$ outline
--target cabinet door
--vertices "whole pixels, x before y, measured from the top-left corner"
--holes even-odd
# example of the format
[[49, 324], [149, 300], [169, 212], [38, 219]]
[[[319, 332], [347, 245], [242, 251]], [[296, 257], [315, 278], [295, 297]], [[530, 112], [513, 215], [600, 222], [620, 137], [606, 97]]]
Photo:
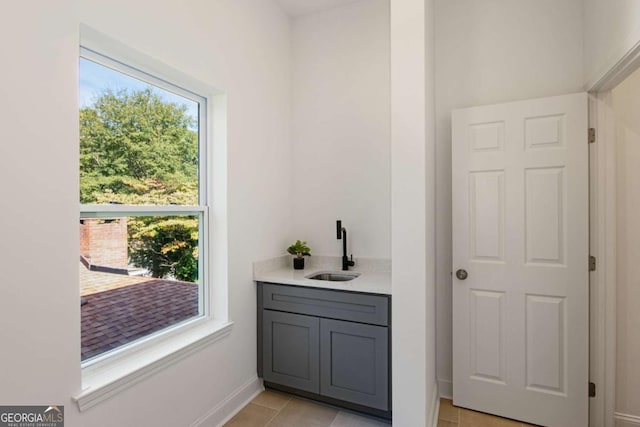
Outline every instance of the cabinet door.
[[320, 394], [337, 399], [383, 410], [389, 410], [388, 328], [384, 327], [326, 319], [320, 319], [320, 347], [321, 351], [320, 364], [321, 375], [320, 384]]
[[295, 314], [263, 310], [263, 379], [267, 381], [314, 393], [319, 393], [319, 318]]

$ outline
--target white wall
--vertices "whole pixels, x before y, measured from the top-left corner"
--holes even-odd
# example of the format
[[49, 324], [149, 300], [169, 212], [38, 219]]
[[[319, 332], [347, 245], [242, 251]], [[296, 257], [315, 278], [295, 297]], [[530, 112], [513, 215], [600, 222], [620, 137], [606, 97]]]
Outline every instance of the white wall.
[[76, 12], [71, 1], [13, 4], [10, 13], [0, 13], [0, 55], [5, 58], [0, 86], [0, 122], [3, 132], [0, 147], [0, 218], [2, 237], [0, 241], [0, 267], [2, 274], [0, 289], [0, 399], [1, 404], [69, 404], [70, 395], [77, 390], [80, 379], [80, 321], [78, 277], [79, 232], [78, 219], [78, 178], [77, 35]]
[[[290, 204], [291, 151], [290, 140], [290, 29], [288, 19], [271, 1], [195, 0], [179, 2], [165, 0], [111, 1], [88, 0], [80, 2], [63, 0], [16, 3], [0, 17], [0, 53], [5, 60], [0, 91], [3, 141], [0, 145], [1, 219], [3, 229], [0, 257], [3, 278], [0, 288], [0, 385], [0, 402], [20, 404], [65, 404], [68, 427], [131, 426], [187, 426], [256, 375], [255, 288], [252, 279], [252, 261], [256, 258], [279, 255], [292, 238]], [[78, 276], [78, 124], [77, 107], [78, 27], [79, 21], [228, 93], [228, 134], [229, 300], [230, 318], [236, 322], [230, 336], [144, 380], [107, 401], [80, 414], [69, 398], [80, 390], [80, 326]]]
[[607, 72], [635, 45], [640, 41], [640, 3], [636, 0], [584, 0], [585, 79], [587, 90]]
[[363, 0], [344, 6], [294, 19], [292, 26], [292, 124], [293, 158], [292, 169], [294, 238], [306, 240], [316, 255], [342, 255], [342, 242], [336, 239], [335, 220], [341, 219], [348, 232], [349, 253], [353, 253], [355, 258], [363, 256], [390, 258], [391, 232], [390, 205], [391, 174], [390, 170], [389, 75], [389, 0]]
[[640, 157], [640, 71], [638, 70], [612, 91], [612, 106], [616, 116], [616, 167], [617, 177], [616, 192], [617, 196], [616, 209], [617, 230], [616, 234], [617, 280], [617, 295], [616, 394], [616, 412], [640, 417], [640, 395], [637, 388], [640, 383], [640, 368], [637, 363], [640, 358], [640, 341], [637, 334], [640, 329], [640, 264], [640, 225], [637, 220], [640, 210]]
[[356, 256], [393, 257], [393, 400], [394, 426], [429, 426], [435, 407], [435, 288], [434, 171], [435, 135], [434, 131], [433, 2], [421, 0], [393, 0], [390, 8], [388, 0], [364, 0], [343, 7], [296, 19], [293, 24], [293, 142], [294, 174], [293, 195], [296, 238], [306, 239], [316, 254], [340, 255], [342, 245], [335, 238], [335, 219], [342, 219], [349, 232], [350, 250]]
[[434, 64], [434, 21], [433, 0], [392, 0], [391, 5], [391, 95], [392, 224], [392, 281], [393, 289], [392, 312], [393, 334], [392, 338], [393, 398], [394, 426], [429, 426], [435, 423], [432, 417], [437, 406], [435, 367], [435, 267], [435, 204]]
[[441, 395], [450, 396], [452, 373], [451, 359], [452, 331], [451, 271], [456, 267], [451, 265], [451, 134], [450, 111], [456, 108], [562, 94], [580, 91], [583, 81], [582, 50], [582, 0], [523, 0], [515, 2], [510, 0], [436, 0], [436, 106], [437, 158], [436, 162], [437, 210], [437, 286], [437, 350], [438, 374]]

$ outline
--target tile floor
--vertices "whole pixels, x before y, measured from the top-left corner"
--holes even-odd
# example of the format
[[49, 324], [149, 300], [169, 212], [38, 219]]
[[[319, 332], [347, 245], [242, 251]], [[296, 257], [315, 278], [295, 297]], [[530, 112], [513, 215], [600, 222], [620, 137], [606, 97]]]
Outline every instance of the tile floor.
[[301, 399], [285, 394], [272, 391], [264, 391], [246, 406], [227, 423], [224, 427], [353, 427], [389, 427], [389, 423], [382, 420], [359, 415], [330, 406]]
[[[390, 423], [380, 419], [367, 417], [333, 407], [301, 399], [288, 395], [272, 391], [264, 391], [246, 406], [227, 423], [224, 427], [388, 427]], [[530, 425], [460, 408], [454, 407], [451, 400], [441, 399], [438, 427], [530, 427]]]
[[438, 427], [534, 427], [532, 425], [512, 420], [502, 418], [453, 406], [452, 401], [447, 399], [441, 399], [440, 403]]

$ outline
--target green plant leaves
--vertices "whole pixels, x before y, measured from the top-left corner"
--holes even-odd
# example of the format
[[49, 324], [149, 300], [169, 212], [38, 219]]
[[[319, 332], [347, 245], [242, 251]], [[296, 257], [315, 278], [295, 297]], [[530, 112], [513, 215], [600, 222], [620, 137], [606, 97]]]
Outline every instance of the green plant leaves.
[[292, 255], [294, 255], [298, 257], [306, 256], [310, 256], [311, 254], [311, 249], [307, 246], [307, 242], [298, 240], [296, 242], [287, 248], [287, 252]]

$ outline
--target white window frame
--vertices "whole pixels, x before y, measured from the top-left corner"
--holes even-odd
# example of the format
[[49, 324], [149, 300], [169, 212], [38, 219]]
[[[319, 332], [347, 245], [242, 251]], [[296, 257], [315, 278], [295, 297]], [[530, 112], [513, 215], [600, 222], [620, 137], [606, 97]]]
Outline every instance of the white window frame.
[[226, 184], [226, 95], [221, 92], [82, 24], [81, 23], [79, 56], [200, 103], [198, 152], [199, 156], [199, 206], [168, 205], [164, 206], [114, 205], [80, 205], [80, 218], [103, 218], [117, 216], [194, 215], [199, 216], [199, 242], [200, 252], [198, 261], [199, 291], [199, 316], [187, 320], [92, 358], [81, 363], [82, 390], [73, 397], [81, 412], [107, 399], [157, 371], [228, 335], [234, 323], [228, 320]]
[[81, 46], [80, 51], [80, 57], [163, 90], [174, 93], [199, 104], [198, 131], [198, 206], [170, 205], [80, 204], [80, 219], [124, 217], [137, 216], [178, 216], [189, 215], [198, 217], [199, 246], [198, 269], [198, 316], [162, 329], [119, 347], [113, 350], [107, 351], [82, 362], [83, 367], [104, 359], [117, 350], [136, 345], [139, 341], [179, 328], [184, 324], [209, 313], [206, 295], [208, 288], [208, 267], [205, 262], [208, 258], [208, 202], [206, 181], [208, 176], [207, 151], [207, 99], [202, 96], [102, 54]]

